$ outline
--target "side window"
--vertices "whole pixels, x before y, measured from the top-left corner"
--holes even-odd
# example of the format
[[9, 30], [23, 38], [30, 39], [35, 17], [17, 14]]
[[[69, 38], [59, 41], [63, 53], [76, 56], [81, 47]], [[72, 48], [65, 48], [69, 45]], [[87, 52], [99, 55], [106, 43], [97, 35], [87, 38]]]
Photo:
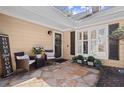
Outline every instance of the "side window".
[[82, 32], [77, 32], [77, 52], [78, 54], [82, 54]]
[[105, 52], [106, 43], [105, 36], [105, 29], [100, 29], [98, 32], [98, 52]]
[[96, 30], [92, 31], [91, 32], [91, 51], [93, 54], [96, 53], [97, 49], [97, 35]]
[[84, 54], [88, 54], [88, 32], [83, 32], [83, 52]]

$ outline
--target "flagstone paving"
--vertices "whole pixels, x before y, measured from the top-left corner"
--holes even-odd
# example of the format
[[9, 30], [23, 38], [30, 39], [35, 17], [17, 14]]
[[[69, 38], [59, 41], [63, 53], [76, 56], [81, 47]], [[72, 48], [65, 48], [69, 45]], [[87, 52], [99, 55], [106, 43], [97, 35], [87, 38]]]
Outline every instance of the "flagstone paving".
[[96, 84], [99, 78], [99, 71], [95, 69], [91, 68], [83, 67], [77, 64], [67, 61], [62, 63], [52, 65], [50, 66], [43, 67], [39, 69], [32, 71], [28, 71], [30, 72], [23, 73], [6, 78], [2, 79], [0, 79], [0, 86], [3, 87], [7, 87], [11, 86], [16, 87], [85, 87], [96, 86]]

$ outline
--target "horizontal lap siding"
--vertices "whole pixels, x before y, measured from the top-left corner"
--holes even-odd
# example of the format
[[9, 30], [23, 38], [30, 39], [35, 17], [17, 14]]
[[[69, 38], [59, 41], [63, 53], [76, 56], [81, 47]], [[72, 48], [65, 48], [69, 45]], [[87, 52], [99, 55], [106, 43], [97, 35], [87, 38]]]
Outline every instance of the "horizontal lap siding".
[[13, 53], [16, 52], [23, 51], [29, 54], [33, 53], [31, 51], [32, 47], [37, 46], [35, 45], [40, 45], [46, 48], [51, 49], [53, 48], [53, 37], [48, 35], [47, 32], [50, 29], [48, 28], [42, 27], [42, 26], [31, 23], [11, 17], [1, 14], [0, 15], [0, 32], [5, 33], [3, 34], [7, 34], [9, 35], [10, 43], [12, 58], [13, 66], [15, 71], [15, 66], [14, 57]]
[[64, 42], [63, 46], [64, 44], [63, 48], [64, 46], [63, 52], [64, 50], [64, 54], [63, 54], [65, 59], [72, 59], [73, 55], [70, 54], [70, 49], [71, 51], [70, 47], [71, 49], [70, 45], [71, 47], [70, 42], [70, 31], [64, 32], [64, 36], [63, 34], [64, 37], [63, 44]]

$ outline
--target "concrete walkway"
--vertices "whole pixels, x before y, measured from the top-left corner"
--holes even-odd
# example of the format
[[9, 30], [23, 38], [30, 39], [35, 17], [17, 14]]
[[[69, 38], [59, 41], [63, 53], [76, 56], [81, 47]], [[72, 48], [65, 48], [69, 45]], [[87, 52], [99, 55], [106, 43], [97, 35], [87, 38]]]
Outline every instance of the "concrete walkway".
[[89, 68], [80, 66], [80, 65], [67, 61], [60, 64], [59, 64], [43, 67], [34, 71], [31, 71], [26, 73], [22, 73], [18, 75], [13, 76], [8, 78], [2, 79], [0, 79], [0, 87], [10, 86], [23, 87], [86, 87], [95, 86], [99, 78], [98, 75], [99, 75], [99, 71], [94, 69]]

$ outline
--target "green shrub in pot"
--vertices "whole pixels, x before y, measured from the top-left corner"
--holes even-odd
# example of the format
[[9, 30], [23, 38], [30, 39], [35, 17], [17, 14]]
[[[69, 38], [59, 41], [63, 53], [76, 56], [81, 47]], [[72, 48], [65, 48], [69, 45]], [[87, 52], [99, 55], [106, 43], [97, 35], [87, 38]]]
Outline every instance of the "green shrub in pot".
[[102, 63], [100, 59], [95, 59], [94, 63], [96, 68], [99, 69], [102, 67]]
[[81, 63], [81, 65], [84, 61], [84, 57], [82, 55], [78, 55], [77, 58], [77, 63]]
[[88, 56], [87, 60], [87, 64], [93, 66], [94, 66], [94, 63], [95, 57], [91, 56]]
[[42, 48], [40, 47], [33, 47], [32, 50], [33, 54], [38, 55], [36, 54], [41, 54], [42, 52]]

